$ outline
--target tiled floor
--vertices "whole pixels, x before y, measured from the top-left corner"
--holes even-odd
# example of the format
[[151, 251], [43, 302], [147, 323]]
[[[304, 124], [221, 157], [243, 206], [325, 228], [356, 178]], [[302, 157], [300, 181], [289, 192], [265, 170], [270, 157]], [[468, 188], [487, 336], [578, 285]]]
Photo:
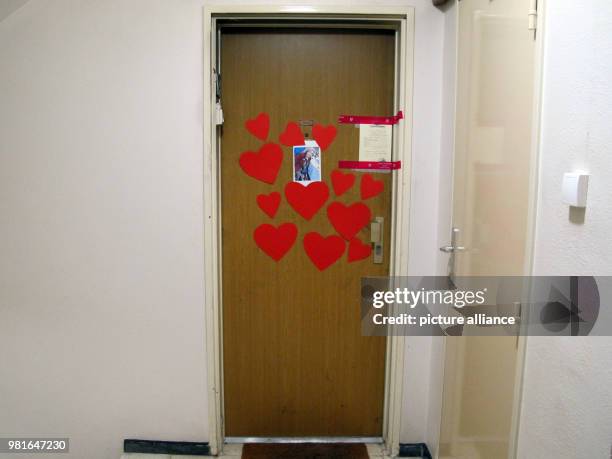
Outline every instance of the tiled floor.
[[[121, 459], [197, 459], [201, 459], [203, 456], [185, 456], [169, 455], [126, 453], [121, 456]], [[230, 458], [237, 459], [241, 457], [242, 445], [238, 444], [228, 444], [224, 446], [223, 453], [219, 458]], [[373, 444], [368, 444], [367, 447], [369, 455], [373, 459], [390, 459], [389, 456], [385, 456], [381, 445]]]

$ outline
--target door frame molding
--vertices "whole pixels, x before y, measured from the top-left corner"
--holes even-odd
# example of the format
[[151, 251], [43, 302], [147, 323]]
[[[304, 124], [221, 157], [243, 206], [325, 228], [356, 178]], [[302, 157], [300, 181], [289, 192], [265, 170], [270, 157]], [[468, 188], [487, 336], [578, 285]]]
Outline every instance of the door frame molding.
[[[330, 22], [357, 18], [361, 21], [378, 21], [382, 19], [397, 22], [399, 27], [396, 37], [395, 112], [402, 109], [405, 119], [393, 127], [394, 159], [402, 161], [402, 168], [393, 173], [390, 255], [390, 276], [408, 276], [408, 245], [410, 233], [409, 217], [411, 192], [412, 135], [414, 51], [414, 7], [395, 7], [336, 5], [281, 4], [275, 5], [255, 4], [233, 5], [206, 5], [203, 12], [203, 74], [204, 86], [203, 115], [203, 149], [204, 255], [204, 297], [206, 341], [209, 446], [213, 455], [220, 454], [224, 445], [223, 400], [222, 331], [221, 242], [220, 170], [218, 132], [215, 122], [215, 95], [212, 71], [216, 59], [217, 49], [216, 19], [220, 16], [252, 15], [272, 15], [286, 19], [310, 18], [329, 19]], [[395, 456], [399, 452], [404, 366], [405, 339], [401, 336], [388, 336], [386, 348], [383, 435], [384, 446], [387, 454]]]
[[[542, 112], [544, 89], [545, 29], [547, 5], [547, 0], [537, 0], [537, 16], [535, 34], [534, 73], [534, 86], [532, 112], [531, 164], [529, 182], [529, 205], [528, 203], [526, 254], [524, 269], [524, 276], [534, 276], [534, 270], [537, 216], [539, 197], [539, 189], [540, 183], [539, 178], [541, 158]], [[521, 334], [518, 338], [517, 373], [515, 378], [514, 399], [511, 424], [509, 458], [518, 458], [521, 422], [527, 353], [528, 336]], [[531, 291], [530, 282], [526, 290]]]

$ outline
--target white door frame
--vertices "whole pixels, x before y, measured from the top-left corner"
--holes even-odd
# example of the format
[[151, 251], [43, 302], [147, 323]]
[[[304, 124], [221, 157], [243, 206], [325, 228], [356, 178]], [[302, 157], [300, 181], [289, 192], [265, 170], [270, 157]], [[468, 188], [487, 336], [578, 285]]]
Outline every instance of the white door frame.
[[[205, 304], [208, 401], [209, 443], [212, 454], [219, 454], [223, 447], [224, 439], [223, 416], [223, 400], [221, 266], [221, 208], [219, 204], [220, 190], [220, 163], [218, 159], [219, 147], [215, 122], [215, 100], [213, 68], [217, 51], [215, 20], [217, 16], [242, 14], [273, 15], [286, 19], [311, 17], [335, 19], [386, 20], [398, 21], [399, 27], [396, 43], [395, 109], [404, 111], [404, 120], [393, 127], [394, 159], [402, 161], [402, 169], [393, 172], [391, 239], [390, 244], [390, 275], [406, 276], [408, 267], [409, 218], [412, 145], [412, 104], [414, 57], [414, 7], [353, 6], [275, 5], [234, 5], [209, 5], [204, 8], [203, 40], [204, 110], [203, 144], [204, 150], [204, 218]], [[402, 336], [389, 336], [387, 340], [383, 429], [383, 439], [386, 452], [391, 455], [398, 454], [401, 419], [405, 341]]]
[[[541, 158], [540, 149], [542, 129], [542, 114], [544, 71], [545, 43], [545, 25], [547, 0], [538, 0], [536, 4], [537, 10], [535, 37], [536, 42], [534, 60], [534, 87], [532, 113], [533, 113], [531, 148], [532, 160], [529, 181], [529, 199], [527, 225], [526, 257], [524, 271], [525, 276], [533, 276], [534, 262], [539, 184], [539, 175]], [[510, 437], [509, 459], [518, 458], [520, 426], [527, 352], [528, 336], [520, 335], [518, 341], [517, 372], [515, 380], [514, 401]]]

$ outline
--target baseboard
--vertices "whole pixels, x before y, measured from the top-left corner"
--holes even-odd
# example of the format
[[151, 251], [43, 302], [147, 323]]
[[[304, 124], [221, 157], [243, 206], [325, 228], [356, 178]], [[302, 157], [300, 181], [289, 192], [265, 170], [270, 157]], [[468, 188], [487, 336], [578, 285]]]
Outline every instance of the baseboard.
[[432, 459], [430, 451], [425, 443], [401, 443], [399, 452], [398, 457], [417, 457], [427, 459]]
[[210, 448], [208, 442], [193, 442], [171, 441], [143, 440], [135, 439], [124, 439], [124, 453], [131, 453], [154, 454], [179, 455], [210, 456]]

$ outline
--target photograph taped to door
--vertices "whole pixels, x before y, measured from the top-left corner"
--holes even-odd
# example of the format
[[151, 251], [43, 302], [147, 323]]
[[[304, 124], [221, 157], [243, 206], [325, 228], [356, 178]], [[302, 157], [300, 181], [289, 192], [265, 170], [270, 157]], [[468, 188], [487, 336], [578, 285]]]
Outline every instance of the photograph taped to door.
[[321, 182], [321, 150], [319, 146], [314, 145], [304, 145], [302, 146], [293, 146], [293, 181], [298, 182], [304, 185], [307, 185], [313, 182]]

